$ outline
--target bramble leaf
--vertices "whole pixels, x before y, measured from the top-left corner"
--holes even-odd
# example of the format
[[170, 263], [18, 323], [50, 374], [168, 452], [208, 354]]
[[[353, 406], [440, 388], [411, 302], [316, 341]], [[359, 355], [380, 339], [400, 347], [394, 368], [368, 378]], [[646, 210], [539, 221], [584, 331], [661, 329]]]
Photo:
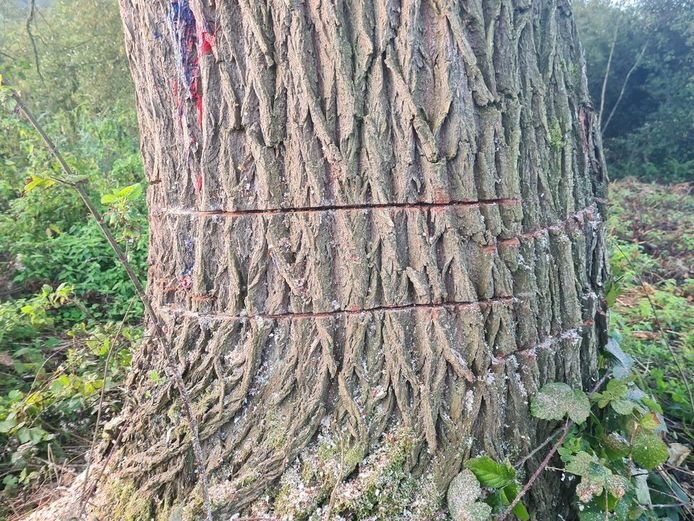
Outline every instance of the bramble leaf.
[[577, 424], [585, 422], [590, 413], [590, 403], [586, 394], [581, 390], [573, 390], [567, 384], [556, 382], [544, 385], [533, 399], [531, 405], [531, 414], [537, 418], [547, 420], [562, 420], [566, 415]]
[[667, 446], [658, 435], [645, 431], [641, 431], [634, 437], [632, 451], [632, 456], [635, 462], [641, 467], [648, 470], [653, 469], [667, 461], [669, 455]]
[[626, 382], [614, 379], [609, 381], [604, 392], [596, 394], [597, 403], [600, 408], [603, 408], [612, 402], [623, 398], [628, 392], [628, 388]]
[[452, 480], [447, 493], [447, 501], [451, 517], [456, 521], [484, 521], [490, 518], [492, 510], [490, 506], [477, 500], [481, 494], [481, 487], [479, 482], [471, 470], [465, 469]]
[[662, 423], [657, 414], [653, 412], [649, 412], [651, 413], [646, 414], [641, 418], [640, 422], [640, 426], [645, 429], [651, 431], [658, 429]]

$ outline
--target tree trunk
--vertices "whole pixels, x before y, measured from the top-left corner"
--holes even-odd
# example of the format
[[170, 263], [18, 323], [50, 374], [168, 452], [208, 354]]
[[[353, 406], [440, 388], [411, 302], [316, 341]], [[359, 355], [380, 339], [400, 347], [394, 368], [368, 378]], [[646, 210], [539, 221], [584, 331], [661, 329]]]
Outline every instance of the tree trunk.
[[[556, 427], [530, 417], [528, 400], [545, 382], [558, 381], [588, 388], [595, 377], [597, 350], [604, 341], [606, 324], [601, 295], [605, 272], [603, 192], [606, 180], [595, 118], [588, 98], [583, 61], [568, 0], [176, 0], [121, 0], [127, 47], [137, 91], [151, 225], [149, 293], [170, 337], [198, 419], [215, 513], [222, 520], [236, 514], [292, 519], [445, 519], [443, 495], [465, 459], [483, 451], [497, 458], [525, 456]], [[163, 373], [163, 358], [152, 343], [136, 358], [132, 380], [132, 400], [112, 470], [96, 497], [103, 519], [198, 519], [202, 514], [202, 489], [194, 468], [191, 438], [173, 382], [150, 379], [152, 367]], [[528, 501], [536, 519], [557, 519], [569, 510], [558, 476], [547, 476], [533, 489]], [[526, 463], [532, 471], [543, 454]]]

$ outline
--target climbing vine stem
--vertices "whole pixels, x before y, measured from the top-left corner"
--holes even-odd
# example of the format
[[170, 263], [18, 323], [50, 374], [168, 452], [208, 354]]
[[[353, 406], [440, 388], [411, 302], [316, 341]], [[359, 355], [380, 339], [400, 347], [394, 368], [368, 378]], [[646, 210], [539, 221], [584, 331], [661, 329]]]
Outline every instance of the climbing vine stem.
[[[527, 482], [499, 518], [498, 521], [503, 521], [511, 516], [515, 508], [531, 488], [546, 468], [557, 451], [563, 444], [571, 428], [575, 423], [572, 419], [567, 419], [561, 431], [561, 434], [557, 440], [552, 446], [550, 450]], [[592, 394], [600, 390], [602, 386], [608, 378], [610, 373], [606, 372], [589, 393]]]

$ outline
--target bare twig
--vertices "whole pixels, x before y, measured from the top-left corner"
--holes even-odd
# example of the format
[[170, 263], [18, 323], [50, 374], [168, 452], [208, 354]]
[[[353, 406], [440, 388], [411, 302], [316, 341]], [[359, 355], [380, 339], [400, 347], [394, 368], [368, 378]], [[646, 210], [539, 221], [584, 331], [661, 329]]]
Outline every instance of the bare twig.
[[602, 128], [602, 117], [605, 105], [606, 90], [616, 43], [617, 39], [618, 31], [618, 24], [615, 24], [614, 32], [609, 55], [604, 76], [601, 90], [600, 109], [598, 115], [598, 128]]
[[37, 74], [43, 84], [45, 81], [40, 68], [40, 64], [38, 50], [36, 43], [35, 38], [32, 32], [32, 25], [34, 21], [36, 10], [35, 4], [35, 0], [30, 0], [29, 5], [29, 13], [25, 25], [26, 31], [32, 46], [33, 51], [36, 70]]
[[524, 463], [545, 447], [554, 440], [559, 433], [563, 430], [560, 428], [550, 435], [544, 442], [534, 449], [526, 456], [513, 466], [518, 469], [522, 467]]
[[78, 519], [82, 518], [86, 504], [86, 491], [89, 475], [90, 468], [92, 461], [94, 452], [98, 437], [106, 388], [106, 381], [108, 374], [108, 370], [114, 348], [117, 343], [123, 327], [128, 318], [130, 312], [135, 300], [134, 296], [130, 302], [126, 311], [114, 335], [111, 339], [106, 359], [104, 365], [102, 380], [102, 385], [98, 405], [98, 410], [90, 450], [90, 456], [87, 461], [80, 502], [80, 506]]
[[154, 336], [164, 356], [166, 371], [173, 380], [181, 399], [191, 434], [192, 445], [202, 489], [203, 500], [207, 521], [212, 521], [212, 510], [209, 494], [208, 480], [205, 465], [205, 459], [199, 437], [199, 427], [193, 411], [190, 396], [175, 361], [168, 339], [140, 281], [123, 251], [105, 222], [103, 217], [90, 198], [84, 187], [86, 179], [77, 179], [67, 162], [43, 128], [24, 103], [21, 97], [14, 91], [10, 91], [12, 97], [16, 103], [18, 108], [41, 137], [49, 150], [61, 167], [67, 177], [63, 178], [55, 176], [49, 177], [54, 181], [75, 190], [82, 200], [90, 213], [94, 218], [102, 233], [125, 270], [136, 291], [139, 298], [143, 304], [147, 316], [154, 330]]
[[612, 108], [607, 120], [604, 125], [601, 129], [601, 133], [604, 134], [618, 107], [624, 95], [626, 87], [629, 81], [631, 76], [638, 66], [646, 50], [648, 45], [648, 40], [642, 48], [639, 54], [638, 54], [634, 63], [626, 75], [623, 83], [617, 100]]
[[[552, 447], [520, 492], [514, 499], [505, 511], [501, 515], [497, 521], [503, 521], [512, 514], [514, 509], [531, 488], [548, 465], [554, 455], [564, 442], [574, 422], [568, 419], [561, 430], [561, 434], [559, 438]], [[590, 392], [590, 394], [597, 392], [608, 378], [609, 373], [606, 373], [597, 383]]]

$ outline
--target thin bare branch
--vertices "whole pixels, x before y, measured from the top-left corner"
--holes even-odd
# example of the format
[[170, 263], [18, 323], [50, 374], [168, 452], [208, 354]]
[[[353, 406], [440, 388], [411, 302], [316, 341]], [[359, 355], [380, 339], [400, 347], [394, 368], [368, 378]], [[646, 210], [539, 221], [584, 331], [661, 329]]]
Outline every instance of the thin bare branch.
[[[513, 514], [514, 509], [531, 488], [548, 465], [554, 455], [564, 442], [574, 422], [568, 419], [561, 430], [561, 435], [532, 475], [520, 492], [514, 499], [505, 511], [499, 517], [498, 521], [503, 521]], [[591, 391], [590, 394], [597, 392], [608, 378], [609, 373], [606, 373], [597, 383]]]
[[646, 50], [648, 45], [648, 40], [642, 48], [635, 61], [625, 77], [624, 81], [621, 88], [620, 93], [617, 100], [612, 108], [607, 120], [604, 125], [601, 129], [601, 133], [604, 134], [618, 107], [622, 99], [631, 76], [638, 66]]
[[11, 96], [15, 100], [18, 109], [26, 118], [41, 137], [49, 150], [61, 167], [67, 178], [51, 176], [52, 180], [76, 190], [82, 200], [124, 268], [128, 277], [134, 286], [137, 294], [145, 309], [145, 313], [154, 330], [154, 337], [159, 345], [164, 356], [165, 366], [166, 371], [173, 380], [181, 399], [191, 434], [192, 445], [202, 489], [203, 499], [207, 520], [212, 521], [212, 510], [209, 494], [209, 488], [204, 455], [199, 437], [199, 427], [193, 411], [190, 396], [175, 361], [170, 344], [161, 324], [139, 279], [121, 248], [85, 189], [86, 179], [77, 179], [74, 173], [65, 159], [19, 95], [15, 91], [11, 91]]
[[106, 388], [106, 381], [108, 374], [108, 370], [114, 348], [117, 343], [124, 325], [128, 318], [133, 305], [135, 301], [135, 297], [133, 297], [130, 302], [126, 311], [114, 335], [110, 340], [107, 356], [104, 364], [104, 368], [102, 378], [102, 385], [98, 405], [98, 410], [90, 450], [90, 456], [87, 462], [81, 496], [78, 520], [83, 517], [87, 499], [87, 486], [92, 459], [97, 441], [98, 437]]
[[32, 32], [32, 25], [34, 22], [36, 11], [35, 0], [30, 0], [29, 5], [29, 13], [25, 25], [26, 31], [32, 46], [34, 57], [36, 72], [42, 83], [45, 83], [45, 81], [41, 71], [39, 57], [38, 49], [36, 43], [35, 38]]
[[607, 64], [604, 76], [601, 90], [601, 94], [600, 107], [598, 115], [598, 127], [601, 128], [602, 126], [602, 117], [605, 105], [606, 92], [611, 66], [616, 44], [618, 32], [618, 24], [615, 24], [614, 32]]

